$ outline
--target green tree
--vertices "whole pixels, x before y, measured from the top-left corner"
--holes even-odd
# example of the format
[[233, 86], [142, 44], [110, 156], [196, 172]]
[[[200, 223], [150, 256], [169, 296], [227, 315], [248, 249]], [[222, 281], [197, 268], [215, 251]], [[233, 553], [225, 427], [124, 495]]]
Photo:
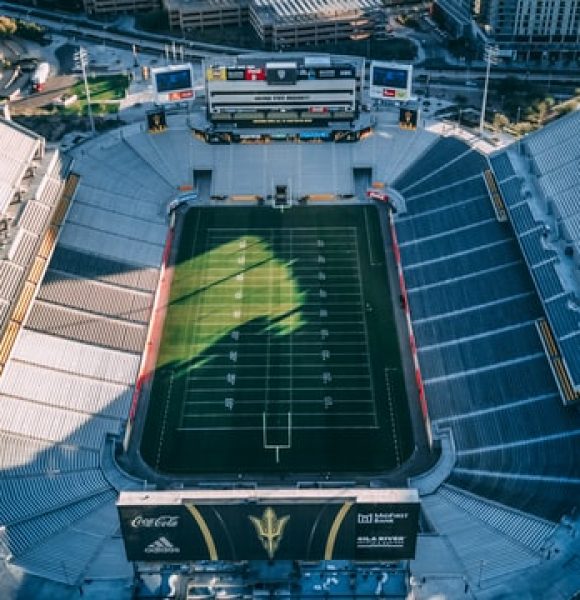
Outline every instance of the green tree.
[[496, 129], [502, 129], [507, 126], [509, 125], [509, 121], [508, 117], [501, 113], [496, 113], [494, 116], [493, 123], [493, 127]]
[[17, 27], [15, 20], [5, 16], [0, 16], [0, 37], [6, 38], [11, 36], [15, 34]]

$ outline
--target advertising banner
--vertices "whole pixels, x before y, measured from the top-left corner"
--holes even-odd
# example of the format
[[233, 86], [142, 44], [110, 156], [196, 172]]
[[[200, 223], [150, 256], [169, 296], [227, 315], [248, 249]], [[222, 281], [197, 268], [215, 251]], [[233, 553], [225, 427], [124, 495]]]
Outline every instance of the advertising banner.
[[202, 560], [323, 560], [342, 559], [368, 561], [383, 561], [414, 558], [419, 514], [419, 501], [362, 504], [349, 500], [323, 500], [318, 501], [283, 502], [271, 501], [206, 503], [185, 501], [181, 504], [132, 506], [124, 504], [118, 506], [127, 556], [130, 561], [169, 561], [182, 562]]

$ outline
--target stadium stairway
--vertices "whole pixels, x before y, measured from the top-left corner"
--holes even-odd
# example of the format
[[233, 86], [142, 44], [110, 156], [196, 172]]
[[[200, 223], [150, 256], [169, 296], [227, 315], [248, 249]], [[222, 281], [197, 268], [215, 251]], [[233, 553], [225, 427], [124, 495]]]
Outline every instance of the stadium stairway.
[[[463, 142], [443, 137], [432, 146], [428, 155], [416, 161], [392, 185], [405, 196], [407, 211], [394, 217], [417, 349], [434, 434], [441, 428], [452, 429], [457, 459], [448, 481], [456, 488], [517, 509], [555, 523], [576, 507], [580, 485], [580, 464], [574, 459], [580, 448], [580, 415], [563, 407], [534, 323], [543, 314], [532, 280], [509, 223], [497, 221], [482, 178], [487, 161]], [[439, 506], [445, 507], [454, 499], [448, 486]], [[510, 177], [508, 166], [503, 164], [503, 176]]]
[[123, 130], [122, 134], [124, 143], [126, 144], [146, 162], [165, 181], [171, 186], [175, 188], [179, 185], [179, 176], [177, 171], [160, 151], [159, 146], [154, 140], [153, 136], [146, 136], [142, 134], [139, 128], [135, 130]]
[[161, 133], [150, 136], [150, 139], [156, 148], [157, 152], [163, 156], [165, 161], [161, 164], [165, 164], [169, 165], [168, 174], [171, 173], [174, 188], [192, 184], [192, 171], [194, 147], [192, 132], [183, 126], [179, 128], [170, 121], [170, 128]]
[[[446, 537], [455, 551], [455, 554], [463, 565], [466, 575], [474, 586], [504, 576], [512, 575], [516, 571], [529, 568], [540, 563], [541, 559], [536, 549], [526, 546], [518, 539], [497, 528], [496, 522], [510, 523], [519, 530], [526, 530], [530, 538], [535, 538], [538, 533], [531, 533], [536, 525], [530, 518], [525, 524], [520, 521], [526, 517], [511, 513], [507, 510], [494, 507], [493, 518], [490, 519], [491, 508], [480, 511], [474, 509], [474, 504], [469, 502], [469, 498], [462, 498], [459, 493], [444, 486], [435, 494], [422, 497], [422, 507], [428, 521], [439, 534]], [[538, 532], [550, 534], [555, 527], [542, 524], [537, 525]]]

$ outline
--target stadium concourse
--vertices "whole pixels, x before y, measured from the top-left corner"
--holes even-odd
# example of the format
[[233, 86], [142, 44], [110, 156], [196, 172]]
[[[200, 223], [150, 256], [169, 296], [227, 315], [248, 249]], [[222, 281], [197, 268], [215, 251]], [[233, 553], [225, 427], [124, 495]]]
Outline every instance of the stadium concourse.
[[[149, 484], [126, 474], [117, 466], [114, 452], [126, 424], [144, 347], [167, 233], [167, 207], [180, 187], [191, 186], [193, 171], [213, 175], [199, 181], [200, 203], [212, 203], [211, 196], [269, 195], [272, 181], [289, 181], [294, 194], [356, 195], [366, 201], [352, 170], [371, 169], [373, 180], [387, 182], [399, 204], [394, 223], [399, 256], [433, 435], [443, 449], [437, 466], [409, 482], [421, 492], [423, 519], [411, 584], [416, 597], [571, 598], [580, 588], [577, 508], [580, 496], [580, 417], [576, 403], [578, 386], [578, 134], [580, 116], [577, 112], [489, 158], [466, 142], [430, 130], [402, 131], [388, 113], [379, 114], [374, 135], [356, 144], [208, 145], [194, 138], [184, 117], [170, 116], [166, 132], [150, 135], [140, 123], [101, 136], [73, 150], [70, 160], [44, 147], [44, 141], [7, 120], [0, 120], [0, 199], [10, 227], [2, 242], [0, 297], [2, 325], [0, 395], [0, 551], [4, 559], [0, 596], [8, 598], [131, 597], [135, 581], [123, 549], [115, 503], [120, 491], [146, 489]], [[350, 579], [342, 565], [319, 566], [293, 573], [292, 590], [301, 589], [311, 597], [374, 597], [380, 576], [369, 586], [369, 570]], [[243, 593], [260, 594], [241, 578]], [[311, 586], [313, 572], [328, 586]]]

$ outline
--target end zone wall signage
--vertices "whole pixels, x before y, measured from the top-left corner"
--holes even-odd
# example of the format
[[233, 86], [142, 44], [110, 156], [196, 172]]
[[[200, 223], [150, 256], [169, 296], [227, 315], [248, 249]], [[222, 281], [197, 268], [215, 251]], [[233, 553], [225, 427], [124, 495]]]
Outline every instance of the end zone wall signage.
[[263, 560], [327, 560], [338, 559], [380, 561], [414, 559], [418, 526], [419, 502], [416, 490], [350, 490], [265, 490], [261, 492], [234, 490], [221, 491], [218, 495], [211, 491], [173, 492], [127, 492], [120, 495], [118, 507], [127, 556], [130, 561]]

